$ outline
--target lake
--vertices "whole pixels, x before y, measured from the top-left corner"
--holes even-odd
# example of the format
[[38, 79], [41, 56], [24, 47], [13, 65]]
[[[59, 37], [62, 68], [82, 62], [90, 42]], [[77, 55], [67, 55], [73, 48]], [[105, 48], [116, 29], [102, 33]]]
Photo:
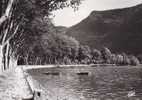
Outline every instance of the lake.
[[106, 67], [73, 67], [49, 68], [45, 68], [29, 70], [28, 72], [33, 78], [34, 79], [42, 85], [44, 89], [48, 91], [47, 94], [51, 96], [53, 100], [142, 100], [142, 66], [136, 66], [138, 67], [130, 66], [113, 66], [114, 67], [110, 66]]

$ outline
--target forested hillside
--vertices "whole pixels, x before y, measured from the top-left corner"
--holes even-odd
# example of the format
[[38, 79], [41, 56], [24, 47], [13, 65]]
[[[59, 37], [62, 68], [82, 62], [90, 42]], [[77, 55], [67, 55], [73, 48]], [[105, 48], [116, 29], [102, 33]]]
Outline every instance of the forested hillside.
[[142, 6], [141, 4], [133, 7], [121, 9], [108, 10], [104, 11], [94, 11], [85, 19], [84, 20], [68, 29], [67, 34], [74, 37], [82, 43], [80, 44], [84, 44], [90, 46], [91, 48], [95, 48], [99, 49], [105, 46], [112, 50], [113, 52], [120, 53], [125, 52], [131, 54], [141, 54], [142, 52], [142, 47], [140, 43], [142, 43]]
[[[24, 36], [23, 39], [24, 42], [22, 42], [20, 48], [18, 46], [15, 51], [18, 58], [18, 63], [21, 64], [35, 65], [52, 64], [102, 64], [107, 63], [107, 64], [130, 65], [137, 65], [140, 63], [138, 59], [134, 56], [133, 56], [136, 52], [133, 51], [132, 53], [133, 48], [135, 51], [138, 49], [131, 47], [131, 45], [135, 47], [131, 42], [138, 43], [136, 42], [141, 40], [140, 39], [135, 41], [134, 40], [140, 38], [140, 35], [138, 38], [132, 37], [138, 35], [140, 31], [135, 30], [135, 31], [131, 31], [130, 28], [131, 25], [127, 24], [129, 21], [133, 22], [130, 16], [126, 15], [130, 14], [129, 9], [134, 9], [138, 8], [136, 7], [133, 8], [129, 8], [116, 10], [97, 12], [96, 11], [92, 12], [90, 16], [77, 25], [74, 26], [68, 29], [69, 28], [63, 27], [61, 26], [57, 27], [52, 23], [52, 19], [48, 18], [49, 17], [36, 16], [32, 19], [26, 28], [26, 32], [24, 35], [28, 32], [27, 36]], [[15, 38], [18, 39], [16, 44], [18, 44], [21, 39]], [[131, 49], [127, 48], [130, 44]], [[132, 39], [134, 39], [133, 41], [129, 42]], [[124, 14], [126, 18], [124, 20]], [[126, 48], [121, 48], [124, 46]], [[127, 14], [124, 13], [127, 11]], [[129, 30], [127, 33], [127, 29]], [[135, 34], [131, 33], [135, 32]], [[125, 20], [127, 19], [128, 21]], [[125, 34], [123, 33], [126, 32]]]

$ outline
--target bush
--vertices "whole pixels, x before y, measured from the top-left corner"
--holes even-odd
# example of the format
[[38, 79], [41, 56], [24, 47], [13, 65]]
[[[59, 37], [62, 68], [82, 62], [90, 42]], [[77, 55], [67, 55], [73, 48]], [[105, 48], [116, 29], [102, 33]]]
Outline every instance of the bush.
[[117, 58], [115, 54], [112, 54], [111, 57], [111, 64], [116, 64], [117, 62]]
[[101, 51], [103, 60], [104, 60], [104, 63], [110, 64], [111, 62], [111, 52], [108, 48], [104, 47]]
[[124, 59], [122, 55], [118, 54], [117, 56], [116, 54], [116, 64], [121, 65], [123, 64]]
[[93, 49], [91, 53], [92, 57], [92, 63], [97, 64], [100, 62], [102, 55], [100, 51], [96, 49]]
[[137, 57], [136, 57], [132, 55], [130, 57], [129, 55], [130, 63], [130, 64], [136, 66], [140, 64], [140, 63]]
[[123, 58], [123, 62], [122, 65], [130, 65], [131, 64], [130, 61], [129, 57], [124, 53], [122, 53]]

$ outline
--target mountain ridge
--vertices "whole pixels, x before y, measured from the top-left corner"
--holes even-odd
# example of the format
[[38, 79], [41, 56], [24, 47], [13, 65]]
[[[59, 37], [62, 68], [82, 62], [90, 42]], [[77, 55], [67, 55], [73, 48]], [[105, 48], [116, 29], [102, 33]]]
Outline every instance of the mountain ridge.
[[124, 52], [129, 53], [138, 54], [142, 53], [142, 46], [139, 45], [139, 43], [142, 43], [142, 18], [142, 4], [140, 4], [133, 7], [130, 7], [121, 9], [117, 9], [100, 11], [94, 11], [86, 18], [79, 23], [67, 29], [66, 35], [67, 34], [74, 37], [84, 45], [88, 45], [92, 48], [96, 48], [99, 49], [105, 46], [106, 47], [110, 48], [112, 51], [117, 52]]

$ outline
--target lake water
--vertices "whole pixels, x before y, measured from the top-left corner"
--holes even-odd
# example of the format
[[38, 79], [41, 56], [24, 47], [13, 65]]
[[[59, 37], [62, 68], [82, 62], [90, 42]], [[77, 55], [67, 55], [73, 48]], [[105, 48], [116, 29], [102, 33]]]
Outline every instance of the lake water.
[[[47, 69], [49, 68], [43, 69], [38, 69], [30, 70], [29, 72], [35, 80], [41, 84], [44, 88], [44, 89], [48, 91], [47, 95], [48, 95], [52, 96], [53, 100], [142, 100], [142, 70], [141, 66], [137, 67], [129, 66], [113, 67], [109, 66], [111, 67], [87, 67], [89, 68], [84, 67], [74, 68], [76, 67], [64, 68], [55, 68]], [[80, 72], [85, 72], [86, 73], [85, 74], [75, 74]], [[86, 74], [88, 72], [90, 73]]]

